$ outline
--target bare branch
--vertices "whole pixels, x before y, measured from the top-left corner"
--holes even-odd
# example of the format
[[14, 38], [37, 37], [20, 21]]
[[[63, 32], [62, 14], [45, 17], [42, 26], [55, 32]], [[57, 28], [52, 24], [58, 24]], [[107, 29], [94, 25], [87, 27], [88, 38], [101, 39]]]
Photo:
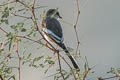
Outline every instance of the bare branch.
[[2, 76], [0, 74], [0, 80], [3, 80]]
[[59, 51], [57, 53], [59, 66], [61, 75], [63, 79], [64, 80], [65, 80], [64, 76], [62, 72], [61, 64], [60, 60]]
[[15, 14], [16, 13], [10, 13], [15, 16], [24, 18], [28, 19], [32, 19], [32, 17], [28, 17]]
[[1, 29], [4, 33], [8, 34], [8, 32], [7, 32], [2, 28], [0, 26], [0, 31]]
[[21, 1], [19, 0], [15, 0], [18, 2], [31, 10], [31, 8], [27, 5]]
[[19, 76], [19, 80], [21, 80], [21, 58], [19, 54], [18, 47], [18, 43], [19, 41], [17, 37], [16, 42], [16, 51], [18, 58], [18, 66]]
[[76, 4], [77, 10], [78, 14], [77, 12], [77, 17], [74, 27], [75, 32], [77, 40], [77, 46], [75, 55], [77, 55], [78, 49], [80, 45], [80, 42], [78, 36], [77, 29], [76, 29], [79, 18], [80, 14], [79, 4], [78, 0], [76, 0]]

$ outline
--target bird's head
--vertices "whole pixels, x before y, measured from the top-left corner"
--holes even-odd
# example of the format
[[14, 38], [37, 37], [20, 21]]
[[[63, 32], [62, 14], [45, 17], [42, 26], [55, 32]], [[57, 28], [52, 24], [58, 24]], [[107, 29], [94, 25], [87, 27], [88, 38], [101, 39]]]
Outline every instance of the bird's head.
[[59, 19], [57, 18], [62, 18], [59, 13], [58, 10], [59, 9], [49, 9], [46, 14], [47, 17], [55, 18]]

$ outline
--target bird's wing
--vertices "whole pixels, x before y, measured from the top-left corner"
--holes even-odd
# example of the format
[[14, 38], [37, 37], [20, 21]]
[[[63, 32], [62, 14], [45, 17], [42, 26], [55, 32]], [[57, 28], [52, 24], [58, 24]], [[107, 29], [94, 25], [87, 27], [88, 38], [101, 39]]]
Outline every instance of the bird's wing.
[[48, 35], [49, 33], [49, 35], [52, 39], [58, 43], [62, 43], [63, 41], [63, 36], [62, 29], [60, 24], [57, 20], [53, 18], [51, 19], [52, 18], [48, 18], [43, 22], [45, 22], [45, 26], [44, 30]]

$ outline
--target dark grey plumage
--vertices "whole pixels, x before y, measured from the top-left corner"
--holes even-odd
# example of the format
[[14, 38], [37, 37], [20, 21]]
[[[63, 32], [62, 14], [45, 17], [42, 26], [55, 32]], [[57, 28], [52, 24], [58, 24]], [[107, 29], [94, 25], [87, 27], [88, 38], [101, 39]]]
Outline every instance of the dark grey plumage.
[[45, 19], [46, 27], [46, 28], [50, 30], [57, 36], [61, 38], [63, 37], [63, 34], [61, 26], [59, 22], [54, 18], [47, 18]]

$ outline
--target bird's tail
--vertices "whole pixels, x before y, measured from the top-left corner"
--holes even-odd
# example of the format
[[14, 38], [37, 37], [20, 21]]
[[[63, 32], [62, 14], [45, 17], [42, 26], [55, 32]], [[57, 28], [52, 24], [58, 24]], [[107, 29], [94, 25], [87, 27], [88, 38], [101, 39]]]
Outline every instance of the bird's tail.
[[80, 70], [77, 62], [73, 56], [71, 55], [67, 49], [64, 44], [59, 44], [59, 45], [65, 52], [71, 61], [75, 69]]

